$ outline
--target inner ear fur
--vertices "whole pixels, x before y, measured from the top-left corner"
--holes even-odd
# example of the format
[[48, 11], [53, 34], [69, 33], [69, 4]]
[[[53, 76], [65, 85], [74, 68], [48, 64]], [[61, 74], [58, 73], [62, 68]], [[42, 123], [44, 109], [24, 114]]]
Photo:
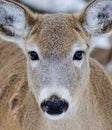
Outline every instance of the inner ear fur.
[[21, 4], [11, 0], [0, 0], [0, 11], [1, 9], [0, 16], [0, 39], [4, 40], [2, 41], [6, 41], [8, 42], [17, 44], [23, 51], [25, 54], [25, 36], [26, 38], [31, 31], [35, 24], [37, 18], [28, 8]]
[[85, 31], [86, 31], [92, 35], [96, 36], [107, 33], [112, 31], [112, 0], [93, 0], [93, 1], [89, 3], [85, 9], [84, 9], [80, 15], [79, 20], [81, 24]]
[[14, 1], [10, 0], [1, 0], [0, 3], [0, 11], [1, 9], [0, 16], [0, 37], [4, 40], [10, 41], [12, 42], [17, 40], [14, 40], [16, 36], [16, 38], [21, 38], [28, 34], [33, 26], [34, 26], [35, 22], [35, 17], [33, 13], [27, 8], [23, 5]]

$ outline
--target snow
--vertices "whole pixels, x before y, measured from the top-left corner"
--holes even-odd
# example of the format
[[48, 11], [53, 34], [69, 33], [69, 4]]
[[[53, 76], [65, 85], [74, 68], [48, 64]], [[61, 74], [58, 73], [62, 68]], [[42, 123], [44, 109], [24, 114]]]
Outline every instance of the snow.
[[40, 9], [45, 11], [54, 12], [78, 12], [82, 10], [86, 4], [87, 3], [83, 0], [21, 0], [22, 2], [33, 7], [37, 9]]
[[93, 43], [95, 48], [109, 49], [111, 48], [111, 45], [109, 41], [108, 37], [99, 37], [101, 36], [92, 38], [92, 43]]

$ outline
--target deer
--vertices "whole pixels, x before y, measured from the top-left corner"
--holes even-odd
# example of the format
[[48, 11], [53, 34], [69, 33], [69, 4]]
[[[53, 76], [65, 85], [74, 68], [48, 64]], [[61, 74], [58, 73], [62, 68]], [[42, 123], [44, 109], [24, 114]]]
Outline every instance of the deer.
[[[2, 41], [0, 44], [0, 51], [1, 49], [0, 58], [1, 62], [0, 67], [0, 130], [112, 130], [112, 80], [110, 76], [106, 71], [102, 65], [90, 57], [93, 46], [91, 43], [91, 38], [100, 35], [109, 35], [112, 30], [112, 0], [93, 0], [87, 5], [81, 13], [63, 14], [65, 13], [53, 14], [42, 14], [34, 13], [25, 6], [10, 0], [0, 0], [0, 37]], [[8, 43], [16, 43], [15, 44], [5, 44]]]

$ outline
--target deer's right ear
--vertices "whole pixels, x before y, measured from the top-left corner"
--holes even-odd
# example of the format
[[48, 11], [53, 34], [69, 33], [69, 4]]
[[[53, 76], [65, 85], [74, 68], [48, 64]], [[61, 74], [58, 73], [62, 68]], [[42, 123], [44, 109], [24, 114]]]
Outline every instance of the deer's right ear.
[[0, 38], [4, 40], [12, 42], [17, 43], [20, 48], [24, 49], [24, 46], [23, 41], [24, 37], [26, 37], [31, 30], [32, 26], [33, 26], [35, 21], [32, 13], [25, 7], [24, 7], [21, 5], [15, 2], [13, 2], [9, 0], [0, 0]]

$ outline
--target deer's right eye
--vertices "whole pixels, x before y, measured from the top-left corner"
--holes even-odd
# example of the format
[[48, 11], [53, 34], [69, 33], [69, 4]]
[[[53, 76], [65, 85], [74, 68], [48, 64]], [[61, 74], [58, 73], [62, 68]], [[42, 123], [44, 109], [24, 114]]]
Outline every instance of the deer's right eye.
[[30, 51], [29, 53], [31, 61], [32, 60], [39, 60], [39, 58], [38, 54], [34, 51]]

